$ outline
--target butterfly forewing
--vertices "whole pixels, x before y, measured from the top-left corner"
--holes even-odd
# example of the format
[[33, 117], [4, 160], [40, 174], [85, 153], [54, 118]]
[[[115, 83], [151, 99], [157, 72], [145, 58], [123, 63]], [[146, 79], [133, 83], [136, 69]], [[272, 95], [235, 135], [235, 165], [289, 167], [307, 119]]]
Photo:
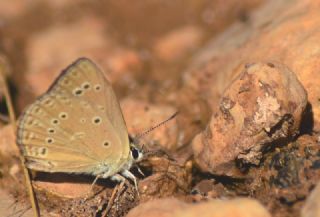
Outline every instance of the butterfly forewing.
[[[84, 73], [81, 74], [86, 76], [91, 75], [97, 79], [90, 87], [94, 90], [87, 93], [87, 97], [91, 105], [95, 105], [99, 109], [106, 113], [109, 120], [117, 133], [117, 134], [120, 139], [122, 144], [126, 144], [127, 148], [125, 150], [127, 155], [129, 151], [128, 142], [129, 144], [127, 129], [120, 106], [112, 87], [108, 80], [104, 76], [102, 72], [98, 69], [96, 65], [91, 62], [91, 61], [87, 59], [80, 62], [77, 66], [78, 69]], [[96, 92], [101, 93], [102, 101], [96, 100], [95, 96]], [[82, 84], [85, 89], [86, 84]]]
[[124, 120], [118, 102], [110, 84], [104, 77], [101, 71], [88, 59], [79, 59], [62, 73], [62, 74], [54, 83], [49, 90], [25, 111], [20, 120], [17, 140], [27, 160], [26, 164], [32, 169], [51, 172], [97, 173], [96, 168], [102, 164], [106, 166], [111, 165], [109, 169], [115, 170], [120, 169], [120, 165], [123, 160], [128, 158], [129, 148], [128, 134]]

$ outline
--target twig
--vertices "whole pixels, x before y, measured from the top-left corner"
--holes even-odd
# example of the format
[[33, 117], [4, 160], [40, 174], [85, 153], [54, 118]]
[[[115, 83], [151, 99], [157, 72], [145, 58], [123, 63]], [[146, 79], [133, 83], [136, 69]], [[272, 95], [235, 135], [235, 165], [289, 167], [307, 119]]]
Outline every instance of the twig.
[[[4, 76], [7, 69], [8, 71], [8, 64], [5, 60], [4, 58], [0, 58], [0, 87], [3, 87], [3, 90], [4, 96], [6, 100], [6, 105], [8, 109], [9, 116], [11, 124], [14, 129], [15, 132], [16, 130], [16, 120], [12, 102], [8, 87], [6, 82], [5, 81]], [[26, 168], [24, 164], [25, 160], [23, 155], [21, 153], [18, 146], [17, 147], [17, 143], [15, 147], [17, 149], [23, 170], [28, 190], [28, 193], [32, 208], [34, 212], [34, 216], [36, 217], [40, 217], [39, 209], [38, 204], [36, 200], [29, 173], [28, 169]]]

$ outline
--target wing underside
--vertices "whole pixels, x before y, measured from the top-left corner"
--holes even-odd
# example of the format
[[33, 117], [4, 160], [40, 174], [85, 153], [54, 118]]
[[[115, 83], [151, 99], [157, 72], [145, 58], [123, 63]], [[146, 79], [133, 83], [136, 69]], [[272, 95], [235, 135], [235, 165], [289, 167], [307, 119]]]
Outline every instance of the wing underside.
[[129, 145], [127, 129], [122, 114], [119, 104], [110, 83], [105, 79], [103, 73], [90, 60], [82, 58], [78, 60], [64, 71], [57, 79], [46, 93], [29, 106], [20, 118], [17, 136], [17, 141], [26, 159], [26, 165], [31, 169], [50, 172], [94, 173], [97, 168], [105, 167], [107, 169], [118, 170], [117, 166], [121, 164], [121, 160], [127, 158], [129, 151]]

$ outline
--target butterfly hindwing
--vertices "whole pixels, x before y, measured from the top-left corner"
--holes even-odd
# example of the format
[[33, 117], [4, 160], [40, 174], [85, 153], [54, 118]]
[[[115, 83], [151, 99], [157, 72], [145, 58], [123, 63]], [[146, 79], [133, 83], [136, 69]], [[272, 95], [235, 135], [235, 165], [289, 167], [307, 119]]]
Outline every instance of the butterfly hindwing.
[[27, 161], [27, 166], [32, 169], [51, 172], [59, 172], [90, 173], [95, 174], [103, 171], [104, 167], [115, 172], [121, 169], [122, 162], [128, 159], [129, 147], [128, 134], [119, 104], [113, 91], [111, 85], [104, 77], [102, 72], [89, 59], [80, 59], [64, 71], [45, 94], [39, 98], [36, 102], [29, 106], [20, 119], [17, 142], [21, 147]]

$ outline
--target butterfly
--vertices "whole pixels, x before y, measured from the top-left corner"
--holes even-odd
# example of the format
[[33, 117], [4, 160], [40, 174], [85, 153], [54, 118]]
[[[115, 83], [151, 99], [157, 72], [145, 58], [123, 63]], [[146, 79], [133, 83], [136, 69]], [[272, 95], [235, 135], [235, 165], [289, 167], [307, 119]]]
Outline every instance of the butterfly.
[[17, 134], [17, 142], [25, 159], [25, 164], [27, 168], [37, 171], [42, 171], [52, 173], [58, 172], [80, 174], [89, 174], [100, 178], [109, 178], [113, 180], [122, 181], [127, 178], [133, 181], [137, 190], [137, 183], [136, 178], [129, 170], [134, 163], [142, 159], [143, 154], [141, 149], [130, 140], [124, 118], [118, 101], [110, 83], [105, 77], [102, 71], [90, 60], [86, 58], [80, 58], [64, 70], [60, 75], [53, 83], [46, 93], [39, 97], [35, 102], [28, 106], [19, 119]]

